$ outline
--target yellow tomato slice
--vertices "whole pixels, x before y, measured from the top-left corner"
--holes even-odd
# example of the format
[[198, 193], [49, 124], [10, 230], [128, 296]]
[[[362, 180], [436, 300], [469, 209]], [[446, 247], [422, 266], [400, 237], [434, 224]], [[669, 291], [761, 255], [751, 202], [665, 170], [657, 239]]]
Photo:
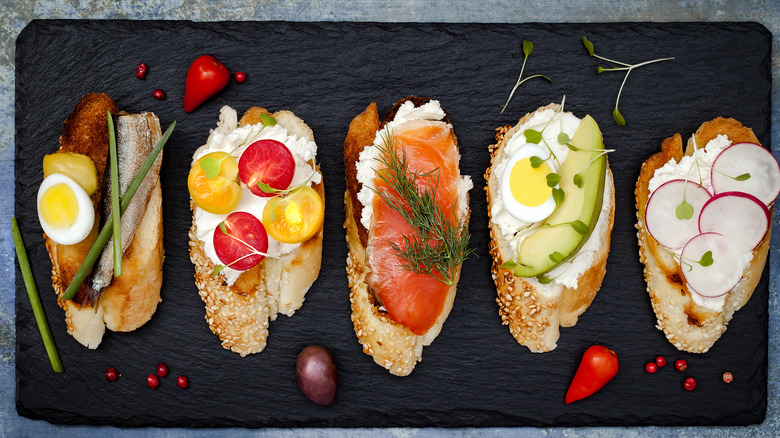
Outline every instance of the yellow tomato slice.
[[322, 199], [316, 191], [309, 187], [304, 187], [295, 193], [286, 197], [278, 197], [270, 199], [264, 208], [262, 222], [268, 233], [273, 239], [285, 243], [299, 243], [309, 239], [317, 233], [322, 225], [324, 217], [324, 204]]
[[[206, 155], [198, 160], [191, 168], [188, 178], [188, 189], [194, 203], [205, 211], [215, 214], [227, 214], [234, 210], [240, 201], [242, 193], [238, 180], [238, 165], [236, 159], [224, 152], [215, 152]], [[219, 174], [213, 178], [208, 178], [201, 164], [206, 159], [219, 161]]]

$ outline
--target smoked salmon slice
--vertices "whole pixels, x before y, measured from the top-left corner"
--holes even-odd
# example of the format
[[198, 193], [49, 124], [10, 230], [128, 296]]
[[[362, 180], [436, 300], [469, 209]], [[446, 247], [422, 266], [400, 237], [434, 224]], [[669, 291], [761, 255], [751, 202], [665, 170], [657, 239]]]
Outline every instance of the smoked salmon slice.
[[[400, 213], [386, 203], [382, 196], [373, 196], [373, 222], [370, 230], [367, 249], [372, 271], [370, 282], [374, 294], [382, 304], [392, 319], [402, 324], [418, 335], [423, 335], [434, 325], [444, 306], [451, 286], [439, 280], [432, 275], [416, 273], [404, 267], [404, 262], [392, 244], [405, 248], [404, 236], [414, 237], [415, 230]], [[405, 156], [407, 174], [419, 173], [415, 183], [419, 191], [434, 191], [436, 204], [448, 220], [461, 221], [456, 216], [460, 181], [459, 154], [450, 126], [441, 121], [413, 120], [397, 126], [385, 142], [392, 142], [392, 148], [399, 157]], [[378, 169], [374, 182], [374, 188], [392, 199], [404, 199], [380, 176], [386, 169]]]

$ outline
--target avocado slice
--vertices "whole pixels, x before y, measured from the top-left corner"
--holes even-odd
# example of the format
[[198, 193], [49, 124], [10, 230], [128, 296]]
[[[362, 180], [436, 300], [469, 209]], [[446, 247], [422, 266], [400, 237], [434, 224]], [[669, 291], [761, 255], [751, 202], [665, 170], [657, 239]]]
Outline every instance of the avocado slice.
[[[607, 163], [606, 154], [601, 154], [604, 149], [601, 131], [592, 116], [587, 115], [582, 120], [570, 143], [580, 150], [570, 150], [560, 170], [559, 188], [565, 192], [565, 197], [552, 214], [544, 221], [544, 225], [522, 242], [514, 270], [516, 276], [525, 277], [533, 277], [546, 273], [574, 256], [587, 241], [596, 225], [602, 208]], [[577, 173], [582, 174], [581, 188], [573, 181]]]

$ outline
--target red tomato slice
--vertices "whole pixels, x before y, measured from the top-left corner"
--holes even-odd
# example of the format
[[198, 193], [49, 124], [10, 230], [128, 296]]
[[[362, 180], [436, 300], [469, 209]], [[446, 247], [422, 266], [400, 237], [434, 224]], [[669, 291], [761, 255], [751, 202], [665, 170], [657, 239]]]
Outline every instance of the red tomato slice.
[[295, 162], [291, 152], [283, 143], [275, 140], [266, 139], [254, 142], [244, 151], [239, 160], [239, 177], [248, 187], [253, 194], [262, 197], [274, 197], [276, 193], [265, 193], [256, 183], [262, 182], [277, 190], [286, 190], [292, 181], [295, 170]]
[[223, 233], [222, 226], [215, 228], [213, 239], [214, 248], [220, 261], [227, 266], [236, 270], [246, 270], [258, 264], [265, 256], [252, 253], [257, 252], [265, 253], [268, 249], [268, 236], [261, 222], [252, 214], [245, 212], [233, 212], [222, 223], [225, 229]]

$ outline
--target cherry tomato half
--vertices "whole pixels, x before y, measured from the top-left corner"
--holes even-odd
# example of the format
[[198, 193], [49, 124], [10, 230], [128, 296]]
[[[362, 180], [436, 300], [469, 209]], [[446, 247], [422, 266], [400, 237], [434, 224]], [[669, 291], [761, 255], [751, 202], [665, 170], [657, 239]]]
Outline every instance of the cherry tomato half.
[[307, 240], [316, 234], [322, 226], [324, 215], [324, 204], [322, 199], [316, 191], [309, 187], [304, 187], [292, 195], [282, 198], [277, 197], [269, 200], [264, 209], [262, 221], [271, 237], [283, 243], [299, 243]]
[[284, 144], [276, 140], [264, 139], [252, 143], [241, 155], [238, 166], [239, 177], [247, 186], [253, 194], [262, 197], [274, 197], [276, 193], [263, 191], [256, 183], [261, 182], [277, 190], [286, 190], [292, 181], [295, 170], [295, 162], [292, 154]]
[[223, 221], [224, 231], [220, 225], [214, 230], [213, 241], [215, 251], [220, 261], [225, 265], [236, 270], [246, 270], [254, 266], [264, 259], [264, 255], [256, 253], [266, 253], [268, 249], [268, 236], [261, 222], [252, 214], [245, 212], [233, 212]]

